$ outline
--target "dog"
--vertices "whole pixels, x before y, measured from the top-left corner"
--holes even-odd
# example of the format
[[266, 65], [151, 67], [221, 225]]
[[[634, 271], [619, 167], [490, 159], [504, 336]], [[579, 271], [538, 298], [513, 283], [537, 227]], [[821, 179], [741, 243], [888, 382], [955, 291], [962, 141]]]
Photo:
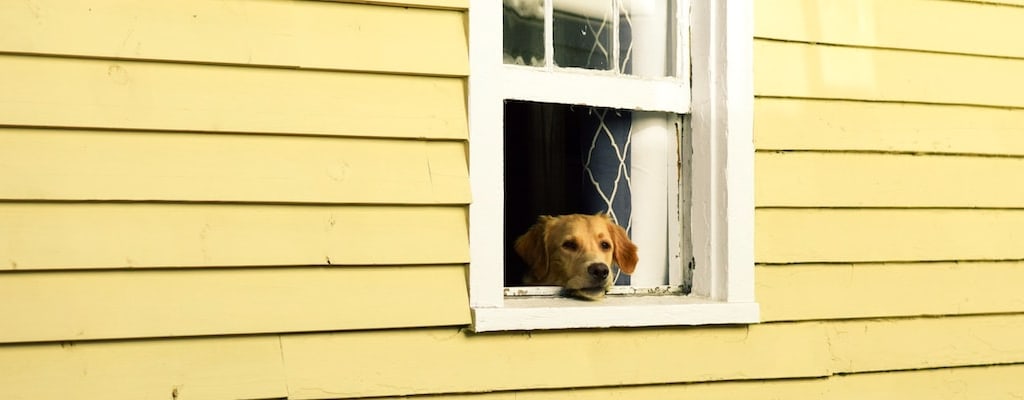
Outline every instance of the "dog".
[[515, 241], [514, 250], [529, 266], [523, 283], [529, 284], [562, 286], [566, 295], [584, 300], [600, 300], [615, 281], [610, 271], [613, 261], [623, 273], [632, 274], [638, 262], [637, 247], [628, 237], [624, 229], [615, 223], [605, 214], [588, 215], [580, 214], [558, 216], [540, 216], [535, 224]]

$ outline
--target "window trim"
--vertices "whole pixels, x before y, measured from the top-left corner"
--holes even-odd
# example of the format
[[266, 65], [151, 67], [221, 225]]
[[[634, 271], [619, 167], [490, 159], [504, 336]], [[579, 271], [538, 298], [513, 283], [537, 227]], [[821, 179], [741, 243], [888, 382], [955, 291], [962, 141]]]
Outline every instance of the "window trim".
[[753, 100], [752, 44], [753, 40], [752, 1], [696, 0], [690, 2], [691, 99], [688, 104], [692, 152], [690, 159], [690, 195], [684, 204], [689, 207], [689, 236], [696, 265], [691, 296], [612, 297], [596, 303], [569, 299], [504, 298], [503, 253], [503, 241], [494, 238], [494, 227], [503, 225], [503, 167], [502, 152], [503, 110], [502, 73], [502, 44], [492, 25], [479, 23], [502, 6], [495, 0], [471, 0], [469, 13], [470, 69], [468, 97], [470, 136], [470, 179], [473, 201], [470, 207], [470, 245], [469, 288], [474, 332], [484, 331], [752, 323], [759, 322], [759, 308], [754, 299]]

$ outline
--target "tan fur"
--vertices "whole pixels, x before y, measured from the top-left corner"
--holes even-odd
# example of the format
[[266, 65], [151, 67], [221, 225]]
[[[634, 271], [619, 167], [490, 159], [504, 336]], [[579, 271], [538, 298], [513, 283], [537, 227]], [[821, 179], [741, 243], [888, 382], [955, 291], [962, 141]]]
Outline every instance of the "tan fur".
[[632, 274], [638, 261], [637, 246], [629, 240], [624, 229], [615, 223], [605, 214], [589, 215], [574, 214], [555, 217], [543, 216], [524, 234], [517, 239], [514, 246], [516, 251], [530, 267], [524, 281], [528, 284], [562, 286], [570, 296], [591, 300], [599, 300], [614, 282], [614, 272], [603, 278], [599, 278], [592, 273], [593, 267], [600, 269], [599, 264], [607, 265], [609, 272], [614, 260], [624, 274]]

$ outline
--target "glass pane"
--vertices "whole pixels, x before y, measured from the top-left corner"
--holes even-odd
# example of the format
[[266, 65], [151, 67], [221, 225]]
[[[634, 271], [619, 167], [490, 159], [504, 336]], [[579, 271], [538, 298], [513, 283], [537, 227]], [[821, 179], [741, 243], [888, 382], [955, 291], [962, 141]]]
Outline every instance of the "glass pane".
[[503, 55], [504, 63], [524, 65], [541, 66], [545, 65], [544, 34], [544, 11], [543, 0], [503, 0]]
[[592, 69], [607, 70], [612, 69], [613, 39], [612, 1], [578, 0], [553, 0], [554, 18], [553, 24], [554, 60], [556, 65], [562, 67], [576, 67]]
[[619, 20], [619, 54], [620, 72], [647, 77], [664, 77], [674, 73], [673, 68], [675, 57], [673, 36], [674, 26], [672, 22], [674, 13], [667, 0], [621, 0], [618, 14]]

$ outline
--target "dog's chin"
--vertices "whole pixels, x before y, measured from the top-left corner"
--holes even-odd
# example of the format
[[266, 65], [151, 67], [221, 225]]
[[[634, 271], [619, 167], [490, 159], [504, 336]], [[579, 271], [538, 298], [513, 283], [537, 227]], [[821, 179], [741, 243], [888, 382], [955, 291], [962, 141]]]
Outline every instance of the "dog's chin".
[[607, 287], [600, 287], [573, 289], [568, 288], [564, 289], [564, 294], [569, 297], [591, 301], [595, 301], [603, 299], [607, 290]]

